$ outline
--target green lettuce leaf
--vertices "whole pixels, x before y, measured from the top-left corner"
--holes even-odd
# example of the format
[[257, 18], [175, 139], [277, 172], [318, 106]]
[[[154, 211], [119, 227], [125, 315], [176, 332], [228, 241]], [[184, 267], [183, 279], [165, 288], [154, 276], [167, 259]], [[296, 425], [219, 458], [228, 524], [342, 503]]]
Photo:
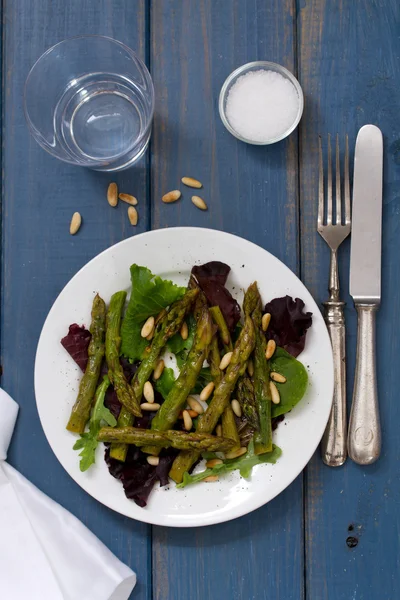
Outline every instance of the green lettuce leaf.
[[164, 368], [163, 372], [160, 378], [154, 382], [155, 389], [163, 396], [164, 400], [166, 399], [168, 395], [174, 384], [175, 380], [174, 372], [172, 368]]
[[115, 427], [117, 423], [116, 419], [104, 405], [104, 400], [106, 392], [110, 384], [108, 377], [104, 376], [103, 380], [96, 390], [95, 401], [89, 423], [89, 430], [79, 436], [81, 438], [76, 441], [73, 447], [74, 450], [82, 450], [79, 454], [81, 458], [80, 463], [80, 470], [84, 473], [91, 465], [95, 463], [95, 454], [98, 443], [97, 437], [103, 422], [111, 427]]
[[278, 347], [270, 362], [271, 370], [279, 373], [285, 376], [287, 380], [284, 384], [276, 383], [280, 394], [280, 403], [272, 406], [272, 416], [275, 417], [288, 412], [302, 399], [307, 389], [308, 383], [308, 374], [303, 364], [283, 349]]
[[206, 470], [196, 474], [190, 474], [186, 471], [184, 474], [182, 483], [178, 484], [176, 488], [183, 488], [190, 484], [199, 482], [211, 475], [221, 475], [235, 470], [239, 470], [241, 476], [245, 478], [249, 478], [251, 474], [253, 467], [259, 464], [268, 463], [275, 464], [281, 455], [282, 453], [281, 449], [274, 445], [272, 452], [259, 455], [254, 455], [254, 444], [251, 440], [246, 454], [235, 459], [225, 460], [224, 462]]
[[133, 360], [140, 360], [146, 347], [148, 344], [147, 340], [141, 337], [141, 330], [144, 323], [150, 316], [156, 316], [163, 309], [168, 307], [185, 293], [186, 288], [178, 286], [172, 282], [153, 275], [153, 273], [147, 268], [133, 264], [130, 269], [131, 276], [132, 290], [131, 295], [123, 322], [121, 328], [121, 354]]
[[179, 332], [168, 341], [166, 346], [168, 351], [172, 353], [183, 362], [185, 359], [193, 344], [196, 328], [196, 322], [192, 314], [187, 318], [188, 330], [189, 332], [188, 337], [185, 341], [180, 334]]

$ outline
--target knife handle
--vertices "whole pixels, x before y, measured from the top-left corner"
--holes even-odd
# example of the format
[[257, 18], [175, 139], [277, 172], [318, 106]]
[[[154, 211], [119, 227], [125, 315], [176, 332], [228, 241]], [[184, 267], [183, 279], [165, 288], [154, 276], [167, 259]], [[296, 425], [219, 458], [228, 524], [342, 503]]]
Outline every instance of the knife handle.
[[381, 436], [377, 389], [376, 368], [375, 321], [377, 305], [356, 304], [356, 309], [358, 313], [358, 323], [355, 380], [350, 418], [348, 438], [348, 452], [351, 459], [361, 465], [371, 464], [378, 459], [381, 449]]
[[346, 449], [347, 441], [346, 398], [346, 363], [345, 340], [345, 325], [343, 309], [345, 303], [340, 301], [330, 301], [324, 303], [325, 311], [325, 319], [330, 336], [332, 345], [334, 366], [334, 386], [333, 401], [329, 420], [323, 437], [321, 443], [321, 454], [323, 462], [327, 465], [334, 467], [342, 465], [345, 461], [348, 453]]

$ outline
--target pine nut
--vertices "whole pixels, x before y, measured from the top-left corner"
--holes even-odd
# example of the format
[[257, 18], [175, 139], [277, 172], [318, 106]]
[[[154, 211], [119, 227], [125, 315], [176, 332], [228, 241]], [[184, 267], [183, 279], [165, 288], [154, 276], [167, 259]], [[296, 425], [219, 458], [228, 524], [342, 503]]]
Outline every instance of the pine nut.
[[153, 377], [154, 380], [158, 380], [161, 376], [163, 372], [165, 365], [165, 363], [163, 359], [160, 359], [157, 364], [155, 370], [154, 368]]
[[148, 464], [152, 465], [153, 466], [158, 466], [159, 464], [159, 460], [160, 460], [158, 456], [148, 456], [146, 460], [147, 460]]
[[132, 195], [124, 193], [120, 193], [119, 195], [119, 199], [128, 204], [134, 206], [138, 204], [138, 202], [137, 198]]
[[110, 206], [115, 207], [117, 206], [118, 200], [118, 191], [117, 184], [115, 183], [110, 183], [107, 190], [107, 200]]
[[233, 352], [227, 352], [222, 358], [219, 367], [219, 369], [222, 370], [226, 369], [230, 363], [232, 358]]
[[188, 431], [190, 431], [191, 430], [193, 426], [193, 422], [192, 419], [187, 410], [184, 410], [183, 412], [183, 416], [184, 428]]
[[207, 210], [208, 208], [207, 204], [205, 202], [201, 197], [197, 196], [192, 196], [192, 202], [195, 206], [201, 210]]
[[70, 225], [70, 233], [71, 235], [75, 235], [78, 231], [81, 225], [82, 221], [82, 220], [81, 216], [79, 212], [75, 212], [72, 217]]
[[276, 348], [276, 342], [272, 339], [268, 341], [265, 354], [267, 360], [268, 360], [272, 357], [275, 352]]
[[222, 437], [222, 426], [220, 423], [218, 426], [217, 424], [216, 431], [216, 436], [218, 437]]
[[181, 180], [183, 184], [189, 187], [195, 188], [199, 189], [203, 187], [201, 182], [191, 177], [183, 177]]
[[276, 372], [271, 372], [270, 375], [271, 379], [276, 382], [280, 383], [284, 383], [287, 381], [286, 377]]
[[145, 402], [147, 403], [142, 403], [140, 406], [141, 409], [147, 411], [156, 411], [160, 408], [160, 404], [156, 403], [151, 403]]
[[176, 201], [181, 197], [181, 193], [180, 190], [173, 190], [169, 192], [162, 196], [162, 201], [165, 203], [172, 203]]
[[155, 331], [155, 329], [154, 327], [148, 336], [146, 336], [146, 338], [149, 342], [150, 341], [153, 339]]
[[132, 226], [136, 226], [138, 222], [138, 214], [136, 208], [133, 206], [129, 206], [128, 211], [128, 216], [130, 223]]
[[215, 386], [214, 382], [209, 382], [203, 389], [201, 393], [200, 394], [200, 400], [204, 402], [208, 400], [211, 395], [213, 391]]
[[241, 456], [245, 454], [247, 451], [247, 447], [242, 447], [237, 450], [234, 450], [225, 454], [225, 458], [230, 459], [236, 458]]
[[[198, 414], [195, 410], [189, 409], [185, 409], [188, 413], [191, 418], [195, 418], [199, 416], [199, 412]], [[185, 411], [181, 411], [179, 414], [179, 419], [183, 419], [183, 412]]]
[[270, 387], [271, 395], [271, 399], [274, 404], [279, 404], [280, 402], [280, 395], [278, 390], [275, 384], [271, 380], [270, 383]]
[[251, 359], [248, 361], [248, 365], [247, 370], [250, 377], [253, 377], [254, 373], [254, 364], [252, 360]]
[[141, 337], [146, 338], [150, 335], [154, 328], [155, 322], [154, 316], [150, 316], [146, 321], [143, 326], [141, 330]]
[[242, 411], [241, 406], [238, 400], [236, 399], [235, 399], [231, 401], [231, 407], [235, 415], [240, 418], [242, 415]]
[[271, 314], [269, 313], [265, 313], [262, 318], [262, 329], [265, 333], [267, 331], [271, 318]]
[[211, 475], [201, 480], [204, 482], [215, 482], [219, 480], [219, 476], [217, 475]]
[[183, 323], [180, 330], [180, 334], [183, 340], [187, 340], [189, 333], [188, 326], [186, 322], [183, 322]]
[[192, 410], [197, 412], [198, 414], [202, 414], [204, 411], [203, 407], [194, 397], [190, 396], [187, 399], [187, 403]]
[[143, 395], [147, 402], [151, 404], [153, 404], [155, 399], [153, 386], [152, 385], [150, 381], [146, 381], [144, 385], [143, 391]]
[[214, 459], [212, 459], [206, 462], [206, 468], [212, 468], [219, 464], [221, 464], [224, 462], [220, 459], [216, 458]]

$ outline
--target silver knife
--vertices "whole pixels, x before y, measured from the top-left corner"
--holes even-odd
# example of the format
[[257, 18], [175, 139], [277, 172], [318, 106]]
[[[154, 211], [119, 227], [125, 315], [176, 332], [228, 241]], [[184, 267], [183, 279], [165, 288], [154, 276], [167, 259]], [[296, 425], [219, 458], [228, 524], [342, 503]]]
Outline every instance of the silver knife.
[[348, 454], [353, 461], [362, 465], [371, 464], [378, 459], [381, 449], [381, 437], [376, 374], [375, 317], [381, 298], [381, 244], [383, 165], [383, 140], [381, 130], [373, 125], [366, 125], [360, 129], [356, 141], [354, 165], [351, 250], [350, 259], [350, 290], [358, 315], [358, 323], [355, 377], [348, 435]]

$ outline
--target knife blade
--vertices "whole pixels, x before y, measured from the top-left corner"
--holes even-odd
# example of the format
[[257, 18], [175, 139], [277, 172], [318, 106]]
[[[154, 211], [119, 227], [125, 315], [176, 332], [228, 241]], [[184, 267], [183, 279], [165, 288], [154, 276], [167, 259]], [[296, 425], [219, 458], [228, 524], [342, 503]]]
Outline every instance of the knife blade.
[[373, 125], [366, 125], [360, 129], [356, 142], [354, 164], [353, 191], [351, 248], [350, 259], [350, 293], [356, 303], [379, 304], [381, 296], [381, 237], [382, 203], [383, 161], [383, 141], [382, 134], [379, 128]]
[[356, 142], [354, 165], [353, 192], [352, 231], [350, 262], [350, 290], [358, 315], [356, 364], [353, 395], [348, 434], [348, 454], [353, 461], [362, 465], [371, 464], [378, 459], [381, 449], [381, 437], [376, 370], [375, 316], [381, 300], [381, 245], [382, 211], [383, 157], [383, 140], [381, 131], [375, 125], [366, 125], [360, 129]]

